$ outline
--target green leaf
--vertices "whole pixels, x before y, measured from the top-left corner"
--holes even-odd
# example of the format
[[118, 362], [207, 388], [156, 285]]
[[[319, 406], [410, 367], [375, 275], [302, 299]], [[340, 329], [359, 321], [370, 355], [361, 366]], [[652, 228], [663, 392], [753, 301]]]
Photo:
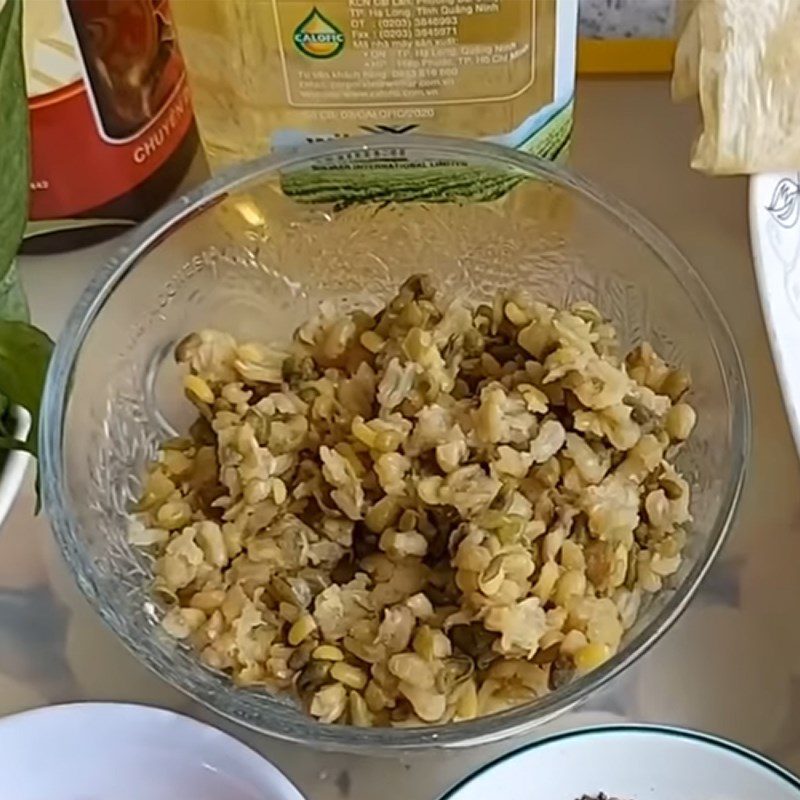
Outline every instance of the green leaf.
[[[10, 406], [6, 397], [0, 392], [0, 441], [10, 438], [12, 433], [11, 426], [13, 419], [10, 414]], [[4, 448], [1, 442], [0, 444], [0, 454]], [[3, 462], [0, 459], [0, 464]]]
[[2, 190], [0, 194], [0, 280], [6, 274], [18, 251], [24, 232], [27, 216], [29, 185], [28, 134], [28, 113], [22, 52], [22, 0], [7, 0], [0, 11], [0, 119], [2, 123], [2, 134], [0, 138], [0, 175], [2, 179]]
[[0, 319], [22, 321], [27, 322], [30, 318], [29, 309], [24, 291], [21, 284], [16, 262], [14, 261], [4, 277], [0, 279]]
[[33, 326], [20, 322], [0, 320], [0, 391], [12, 405], [18, 405], [28, 410], [32, 418], [31, 429], [23, 448], [35, 454], [37, 449], [40, 402], [50, 355], [53, 344], [47, 335]]

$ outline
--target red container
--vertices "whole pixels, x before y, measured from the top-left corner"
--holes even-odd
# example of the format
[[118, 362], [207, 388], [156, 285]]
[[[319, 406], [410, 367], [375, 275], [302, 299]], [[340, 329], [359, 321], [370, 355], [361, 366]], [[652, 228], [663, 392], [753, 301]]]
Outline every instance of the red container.
[[50, 220], [63, 229], [65, 220], [73, 220], [82, 232], [75, 244], [86, 238], [88, 220], [134, 222], [147, 217], [179, 185], [196, 154], [198, 142], [184, 64], [175, 36], [168, 0], [37, 0], [25, 4], [26, 45], [25, 54], [30, 113], [32, 160], [30, 216], [36, 230], [47, 229]]

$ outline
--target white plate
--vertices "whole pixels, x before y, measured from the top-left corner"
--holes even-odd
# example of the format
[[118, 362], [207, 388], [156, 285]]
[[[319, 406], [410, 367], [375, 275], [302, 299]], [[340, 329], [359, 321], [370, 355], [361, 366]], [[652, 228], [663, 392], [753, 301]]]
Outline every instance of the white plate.
[[750, 181], [750, 236], [761, 303], [786, 407], [796, 446], [800, 451], [800, 173], [776, 173], [753, 176]]
[[39, 709], [0, 719], [0, 797], [4, 800], [303, 800], [297, 790], [275, 767], [237, 740], [209, 726], [165, 710], [136, 705], [105, 703], [80, 703]]
[[681, 729], [633, 725], [590, 728], [563, 733], [541, 741], [490, 764], [445, 795], [441, 800], [483, 800], [500, 797], [504, 800], [575, 800], [586, 794], [593, 797], [600, 793], [622, 800], [799, 800], [800, 781], [788, 772], [758, 755], [739, 746], [717, 738]]

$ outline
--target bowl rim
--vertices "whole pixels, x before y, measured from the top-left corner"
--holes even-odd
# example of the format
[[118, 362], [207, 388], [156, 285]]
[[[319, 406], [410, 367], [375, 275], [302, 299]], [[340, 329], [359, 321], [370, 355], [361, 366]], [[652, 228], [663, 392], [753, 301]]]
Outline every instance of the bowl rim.
[[728, 738], [710, 733], [679, 726], [641, 723], [621, 723], [617, 724], [600, 725], [562, 731], [548, 736], [515, 749], [483, 765], [460, 780], [440, 796], [438, 800], [458, 800], [460, 792], [475, 780], [505, 763], [534, 750], [541, 750], [558, 743], [575, 739], [583, 739], [599, 736], [615, 736], [644, 735], [659, 739], [678, 739], [691, 741], [730, 753], [736, 758], [751, 762], [761, 769], [769, 772], [781, 779], [800, 794], [800, 778], [777, 762], [758, 752]]
[[161, 669], [146, 647], [126, 633], [117, 616], [105, 607], [92, 577], [81, 559], [79, 527], [70, 509], [63, 481], [62, 458], [63, 422], [73, 370], [83, 342], [102, 307], [130, 268], [175, 227], [238, 189], [283, 170], [325, 157], [399, 147], [398, 137], [386, 133], [307, 145], [289, 153], [273, 154], [229, 168], [164, 207], [126, 236], [116, 253], [98, 270], [71, 312], [51, 358], [43, 400], [40, 445], [45, 506], [58, 544], [79, 586], [94, 609], [137, 658], [167, 682], [217, 712], [262, 733], [331, 750], [365, 751], [473, 746], [524, 733], [571, 708], [626, 669], [651, 648], [684, 611], [724, 543], [739, 504], [750, 447], [751, 428], [749, 396], [742, 361], [728, 323], [698, 274], [672, 241], [641, 214], [564, 167], [498, 145], [454, 137], [403, 135], [403, 149], [454, 158], [467, 158], [544, 179], [574, 191], [649, 248], [676, 281], [708, 330], [709, 340], [731, 408], [730, 427], [732, 454], [718, 513], [703, 554], [652, 621], [605, 664], [530, 705], [513, 708], [470, 721], [413, 728], [357, 728], [353, 726], [324, 725], [299, 715], [289, 726], [254, 718], [243, 698], [251, 693], [227, 696], [224, 706], [218, 702], [218, 690], [210, 683], [197, 691]]

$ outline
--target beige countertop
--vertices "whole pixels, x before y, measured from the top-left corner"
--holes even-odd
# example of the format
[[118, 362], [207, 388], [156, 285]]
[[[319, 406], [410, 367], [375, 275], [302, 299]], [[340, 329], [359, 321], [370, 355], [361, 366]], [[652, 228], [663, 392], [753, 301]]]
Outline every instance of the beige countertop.
[[[693, 108], [671, 106], [665, 81], [585, 81], [579, 87], [573, 167], [645, 213], [672, 238], [704, 277], [732, 327], [743, 356], [751, 389], [754, 419], [753, 451], [741, 509], [731, 538], [689, 611], [645, 658], [579, 710], [536, 733], [597, 722], [635, 720], [676, 723], [716, 732], [760, 749], [795, 770], [800, 770], [800, 630], [795, 614], [800, 605], [800, 471], [784, 413], [762, 321], [750, 260], [746, 216], [747, 182], [743, 179], [709, 179], [688, 170], [688, 151], [697, 123]], [[373, 760], [338, 754], [311, 754], [297, 746], [264, 738], [211, 715], [140, 666], [94, 615], [73, 584], [52, 542], [46, 518], [33, 516], [33, 480], [28, 481], [0, 535], [0, 715], [43, 704], [81, 699], [128, 700], [165, 705], [207, 720], [234, 733], [271, 758], [313, 800], [385, 797], [435, 798], [457, 779], [520, 742], [515, 741], [465, 752], [421, 754], [409, 759]], [[113, 247], [106, 245], [64, 256], [22, 259], [22, 273], [36, 321], [56, 335], [88, 278]]]

